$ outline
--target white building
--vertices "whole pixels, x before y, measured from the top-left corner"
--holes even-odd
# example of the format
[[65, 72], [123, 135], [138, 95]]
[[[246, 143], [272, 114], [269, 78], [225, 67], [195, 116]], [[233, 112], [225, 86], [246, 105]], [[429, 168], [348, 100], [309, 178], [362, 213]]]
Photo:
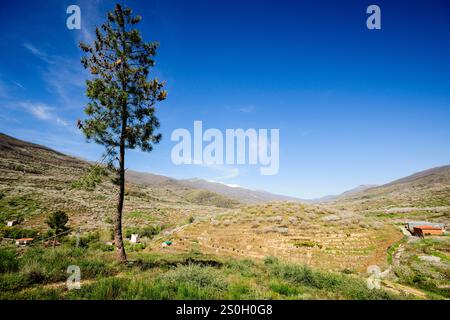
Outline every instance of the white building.
[[131, 237], [131, 243], [138, 243], [139, 241], [139, 235], [137, 234], [132, 234]]
[[11, 227], [17, 224], [17, 221], [15, 220], [10, 220], [12, 221], [7, 221], [7, 226], [10, 227]]

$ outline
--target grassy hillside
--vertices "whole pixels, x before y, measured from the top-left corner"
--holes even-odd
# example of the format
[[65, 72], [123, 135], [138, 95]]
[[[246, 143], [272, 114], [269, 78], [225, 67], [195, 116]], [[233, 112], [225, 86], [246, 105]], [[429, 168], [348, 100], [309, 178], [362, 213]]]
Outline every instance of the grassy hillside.
[[[39, 229], [45, 228], [43, 221], [47, 214], [58, 209], [68, 212], [72, 226], [80, 226], [86, 230], [110, 227], [112, 213], [115, 209], [116, 188], [112, 182], [112, 175], [103, 168], [94, 164], [64, 155], [44, 147], [20, 141], [5, 135], [0, 135], [0, 170], [1, 174], [0, 187], [0, 223], [12, 219], [23, 219], [22, 226]], [[126, 190], [125, 212], [124, 217], [126, 226], [135, 226], [150, 222], [167, 227], [174, 226], [192, 215], [213, 214], [227, 208], [237, 206], [238, 202], [215, 193], [191, 188], [177, 184], [163, 183], [171, 179], [163, 179], [151, 186], [142, 186], [135, 182], [137, 174], [130, 175]]]
[[416, 208], [439, 207], [450, 207], [450, 166], [442, 166], [417, 173], [381, 186], [366, 189], [361, 192], [348, 194], [344, 194], [335, 201], [341, 204], [352, 205], [360, 209], [387, 209], [397, 207], [412, 207]]

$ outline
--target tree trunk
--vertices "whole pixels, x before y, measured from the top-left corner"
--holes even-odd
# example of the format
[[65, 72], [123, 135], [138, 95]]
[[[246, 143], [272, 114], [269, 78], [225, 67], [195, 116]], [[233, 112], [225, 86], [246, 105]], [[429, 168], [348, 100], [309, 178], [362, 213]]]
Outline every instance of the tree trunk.
[[115, 220], [115, 228], [114, 233], [117, 258], [119, 262], [126, 262], [127, 260], [123, 241], [122, 230], [122, 214], [124, 201], [125, 185], [125, 149], [124, 142], [121, 141], [120, 147], [119, 172], [119, 178], [120, 188], [118, 198], [118, 202], [116, 215]]
[[[115, 242], [117, 258], [119, 262], [126, 262], [127, 259], [123, 242], [122, 229], [122, 214], [124, 201], [125, 185], [125, 142], [126, 138], [127, 116], [127, 101], [123, 101], [122, 106], [121, 114], [122, 118], [121, 129], [120, 143], [119, 160], [119, 178], [120, 188], [119, 192], [117, 210], [115, 222]], [[122, 24], [122, 50], [125, 55], [125, 28]], [[125, 93], [127, 89], [127, 83], [124, 76], [122, 80], [122, 89]], [[122, 71], [125, 75], [125, 68], [124, 70], [125, 60], [123, 56]]]

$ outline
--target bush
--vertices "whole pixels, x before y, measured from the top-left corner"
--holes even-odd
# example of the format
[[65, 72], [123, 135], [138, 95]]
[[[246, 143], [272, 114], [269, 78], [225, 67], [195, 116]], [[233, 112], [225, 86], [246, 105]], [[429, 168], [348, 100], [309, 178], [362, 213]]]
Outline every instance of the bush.
[[61, 233], [67, 231], [68, 229], [66, 225], [69, 219], [66, 213], [62, 211], [56, 211], [51, 214], [45, 221], [46, 224], [53, 230], [54, 230], [54, 234], [57, 236]]
[[110, 251], [114, 251], [114, 246], [106, 244], [106, 243], [99, 242], [95, 242], [89, 245], [89, 247], [90, 249], [95, 250], [106, 252]]
[[80, 267], [83, 278], [91, 278], [99, 276], [107, 276], [115, 273], [115, 270], [107, 265], [105, 261], [100, 258], [88, 256], [86, 250], [82, 248], [60, 247], [49, 249], [34, 247], [29, 248], [19, 261], [20, 270], [27, 278], [30, 283], [43, 283], [63, 281], [67, 280], [67, 267], [71, 265], [76, 265]]
[[296, 296], [302, 293], [299, 289], [291, 284], [285, 282], [274, 280], [269, 284], [269, 288], [273, 291], [281, 295], [288, 296]]
[[86, 174], [77, 180], [72, 182], [71, 187], [76, 189], [93, 190], [97, 185], [97, 184], [102, 182], [103, 178], [104, 177], [108, 175], [108, 174], [107, 170], [103, 167], [98, 165], [94, 165], [90, 167], [89, 167]]
[[269, 269], [269, 273], [273, 276], [275, 276], [294, 284], [309, 287], [330, 292], [338, 293], [347, 299], [364, 300], [391, 299], [396, 299], [398, 297], [379, 289], [369, 289], [364, 281], [361, 279], [347, 275], [328, 272], [315, 271], [306, 266], [290, 264], [285, 264], [272, 259], [266, 260], [265, 262]]
[[322, 248], [322, 245], [313, 241], [307, 240], [303, 240], [305, 241], [299, 241], [294, 243], [294, 246], [298, 248], [305, 247], [307, 247], [312, 248], [316, 246], [320, 248]]
[[6, 238], [18, 239], [21, 238], [36, 238], [38, 234], [38, 230], [19, 228], [21, 227], [15, 226], [11, 227], [3, 226], [1, 227], [0, 228], [0, 236]]
[[143, 243], [126, 243], [125, 246], [125, 250], [130, 252], [134, 252], [141, 251], [144, 249], [145, 249], [146, 245]]
[[220, 271], [210, 267], [203, 267], [192, 265], [180, 266], [159, 276], [155, 280], [143, 279], [106, 278], [92, 284], [84, 286], [79, 290], [74, 290], [68, 293], [68, 298], [73, 299], [98, 299], [102, 300], [121, 299], [213, 299], [224, 298], [229, 284], [224, 279]]
[[125, 230], [125, 234], [126, 238], [130, 238], [132, 234], [138, 234], [142, 237], [146, 237], [151, 238], [156, 235], [158, 235], [163, 229], [163, 227], [159, 225], [150, 225], [152, 226], [147, 226], [143, 228], [134, 227], [126, 228]]
[[78, 243], [78, 244], [80, 248], [86, 248], [91, 247], [94, 245], [98, 244], [100, 239], [100, 233], [97, 231], [94, 232], [90, 232], [83, 236], [82, 237], [81, 235], [77, 241], [77, 237], [70, 237], [69, 241], [67, 242], [71, 245], [69, 246], [75, 247], [78, 240]]
[[232, 270], [234, 271], [238, 271], [242, 276], [247, 277], [253, 277], [257, 275], [257, 271], [255, 267], [255, 263], [251, 260], [247, 259], [242, 259], [244, 260], [232, 260], [228, 262], [226, 266]]
[[0, 273], [10, 272], [14, 272], [18, 270], [18, 268], [19, 264], [17, 259], [16, 258], [16, 253], [14, 249], [10, 248], [0, 248]]
[[185, 266], [181, 266], [174, 270], [169, 271], [156, 279], [156, 283], [165, 287], [171, 297], [175, 299], [220, 299], [228, 287], [228, 284], [220, 271], [211, 267], [202, 267], [195, 265], [189, 265]]
[[23, 274], [19, 273], [6, 273], [4, 274], [0, 274], [0, 292], [15, 291], [20, 290], [24, 288], [28, 285], [28, 282], [26, 278]]

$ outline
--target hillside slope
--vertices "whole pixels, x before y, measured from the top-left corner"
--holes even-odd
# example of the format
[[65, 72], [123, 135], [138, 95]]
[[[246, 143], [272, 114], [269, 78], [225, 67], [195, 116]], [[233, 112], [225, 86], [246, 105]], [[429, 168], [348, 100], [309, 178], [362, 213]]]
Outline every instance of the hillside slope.
[[357, 194], [370, 188], [376, 187], [378, 185], [373, 185], [367, 184], [369, 185], [361, 185], [352, 189], [346, 191], [338, 195], [329, 195], [319, 198], [305, 201], [305, 202], [310, 203], [326, 203], [331, 202], [350, 195]]
[[[117, 189], [111, 181], [112, 176], [102, 167], [95, 167], [92, 163], [68, 156], [43, 146], [22, 141], [0, 133], [0, 223], [12, 219], [24, 219], [23, 225], [40, 229], [46, 228], [44, 220], [48, 213], [57, 210], [64, 210], [69, 214], [71, 226], [81, 226], [86, 229], [95, 229], [99, 227], [108, 227], [111, 223], [111, 218], [115, 208]], [[198, 216], [226, 210], [239, 204], [238, 202], [210, 191], [191, 188], [172, 181], [172, 179], [160, 176], [138, 173], [130, 173], [127, 180], [124, 218], [126, 225], [158, 224], [167, 226], [179, 224], [194, 214]], [[156, 182], [150, 186], [142, 186], [139, 182], [139, 178], [145, 177], [147, 182], [150, 175]]]
[[349, 204], [367, 209], [378, 209], [383, 208], [388, 209], [394, 207], [414, 207], [418, 208], [431, 207], [445, 207], [450, 206], [450, 166], [442, 166], [435, 168], [425, 170], [380, 186], [369, 188], [362, 191], [349, 194], [344, 194], [335, 200], [336, 203]]

